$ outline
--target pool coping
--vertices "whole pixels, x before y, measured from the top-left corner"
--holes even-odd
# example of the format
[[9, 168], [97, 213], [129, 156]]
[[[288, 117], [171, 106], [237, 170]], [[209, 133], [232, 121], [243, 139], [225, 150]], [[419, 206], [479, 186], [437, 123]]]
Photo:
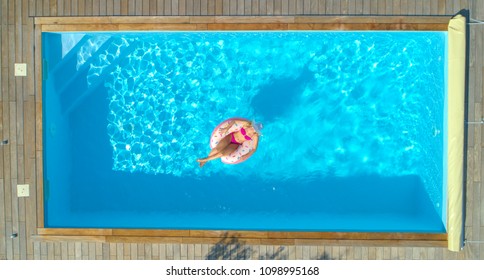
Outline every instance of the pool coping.
[[[74, 17], [34, 17], [35, 73], [36, 107], [36, 135], [42, 135], [42, 75], [41, 36], [42, 32], [83, 31], [134, 31], [173, 30], [177, 31], [254, 30], [392, 30], [441, 31], [447, 30], [451, 15], [447, 16], [376, 16], [372, 17], [352, 16], [168, 16], [162, 17], [154, 16]], [[448, 233], [362, 232], [284, 232], [262, 231], [204, 230], [94, 229], [64, 228], [46, 228], [44, 222], [44, 205], [43, 180], [39, 180], [37, 187], [38, 194], [37, 201], [37, 234], [32, 236], [33, 241], [71, 240], [97, 242], [187, 243], [191, 244], [200, 242], [214, 244], [228, 238], [244, 244], [291, 245], [323, 245], [327, 244], [377, 246], [417, 246], [448, 247]], [[36, 149], [40, 162], [37, 172], [39, 178], [43, 178], [43, 137], [36, 137]]]

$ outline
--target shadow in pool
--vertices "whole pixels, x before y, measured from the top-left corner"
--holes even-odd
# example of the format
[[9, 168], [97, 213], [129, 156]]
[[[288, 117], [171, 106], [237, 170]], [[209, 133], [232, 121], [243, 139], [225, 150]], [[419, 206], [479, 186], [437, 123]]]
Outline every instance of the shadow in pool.
[[294, 79], [290, 79], [286, 78], [275, 80], [261, 88], [260, 92], [252, 99], [251, 105], [253, 108], [256, 115], [261, 116], [264, 121], [270, 121], [283, 115], [295, 101], [297, 97], [301, 94], [305, 86], [313, 77], [312, 73], [305, 66], [300, 75]]

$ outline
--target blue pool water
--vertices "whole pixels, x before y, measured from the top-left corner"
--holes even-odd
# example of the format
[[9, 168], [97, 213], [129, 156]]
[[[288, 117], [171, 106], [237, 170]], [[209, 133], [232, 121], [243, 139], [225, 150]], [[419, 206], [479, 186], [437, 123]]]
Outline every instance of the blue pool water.
[[[43, 33], [43, 64], [44, 68], [43, 99], [45, 225], [51, 227], [273, 230], [445, 232], [444, 169], [443, 149], [445, 136], [444, 117], [447, 36], [444, 32], [144, 32], [140, 33]], [[236, 165], [226, 165], [217, 160], [209, 163], [201, 170], [195, 160], [208, 154], [210, 133], [219, 122], [234, 116], [244, 117], [265, 123], [258, 151], [246, 162]]]

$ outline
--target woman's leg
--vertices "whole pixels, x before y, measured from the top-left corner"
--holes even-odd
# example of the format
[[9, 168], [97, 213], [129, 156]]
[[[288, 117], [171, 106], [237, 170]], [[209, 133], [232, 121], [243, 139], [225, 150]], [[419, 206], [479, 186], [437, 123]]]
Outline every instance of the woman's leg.
[[[223, 150], [231, 143], [232, 135], [233, 134], [229, 134], [227, 135], [219, 141], [219, 143], [214, 147], [210, 153], [216, 154], [217, 153]], [[210, 157], [210, 154], [209, 155]]]
[[221, 151], [222, 151], [226, 148], [231, 144], [231, 133], [220, 140], [216, 147], [212, 149], [207, 157], [196, 160], [200, 163], [200, 167], [201, 167], [208, 161], [218, 158], [222, 157]]
[[227, 156], [234, 152], [240, 145], [232, 143], [230, 144], [221, 152], [221, 156]]
[[238, 144], [231, 143], [221, 152], [219, 152], [215, 154], [202, 159], [196, 160], [200, 163], [200, 167], [203, 167], [205, 164], [207, 162], [221, 157], [230, 155], [230, 154], [236, 150], [239, 146]]

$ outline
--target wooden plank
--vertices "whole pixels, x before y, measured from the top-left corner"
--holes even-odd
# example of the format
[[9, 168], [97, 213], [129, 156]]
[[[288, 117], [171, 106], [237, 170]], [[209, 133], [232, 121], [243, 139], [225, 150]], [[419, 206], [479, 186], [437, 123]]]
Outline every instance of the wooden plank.
[[1, 18], [0, 19], [0, 23], [2, 26], [3, 27], [8, 24], [8, 2], [6, 1], [1, 1], [0, 6], [0, 14]]
[[134, 0], [134, 13], [130, 13], [130, 15], [134, 15], [139, 16], [143, 15], [143, 1], [145, 0]]
[[[206, 15], [208, 15], [212, 16], [216, 14], [216, 1], [211, 0], [207, 0], [206, 9]], [[202, 0], [202, 15], [204, 15], [203, 12], [204, 12], [203, 9], [204, 5]]]
[[416, 2], [419, 0], [407, 0], [407, 14], [411, 15], [415, 15], [416, 13]]
[[[43, 180], [38, 180], [36, 194], [37, 192], [36, 200], [37, 198], [37, 226], [42, 228], [43, 226], [44, 228], [44, 203]], [[36, 172], [37, 172], [36, 177], [38, 178], [42, 178], [43, 176], [42, 156], [42, 152], [41, 151], [37, 151], [37, 156], [36, 161], [37, 159], [36, 167], [37, 165]]]
[[52, 242], [47, 242], [47, 247], [46, 254], [47, 258], [45, 259], [49, 260], [53, 260], [54, 258], [54, 243]]
[[[431, 9], [431, 5], [430, 5], [432, 2], [429, 3], [429, 2], [425, 3], [423, 5], [423, 15], [427, 15], [431, 14], [430, 11]], [[433, 1], [435, 0], [431, 0]]]
[[131, 16], [116, 16], [112, 17], [99, 17], [95, 18], [89, 17], [67, 17], [45, 18], [35, 18], [35, 25], [65, 25], [67, 24], [72, 25], [78, 24], [87, 25], [86, 21], [88, 21], [92, 24], [157, 24], [190, 23], [190, 17], [184, 16], [159, 17], [155, 16], [139, 17]]
[[401, 0], [395, 0], [393, 1], [392, 2], [392, 14], [395, 15], [402, 15], [401, 6]]
[[[273, 6], [273, 14], [277, 16], [283, 15], [282, 14], [282, 2], [284, 1], [274, 1]], [[316, 0], [314, 0], [316, 3], [317, 4]]]
[[109, 259], [112, 260], [116, 260], [116, 256], [117, 250], [116, 243], [110, 243], [106, 245], [109, 246]]
[[[95, 16], [99, 16], [101, 11], [101, 5], [100, 7], [101, 1], [99, 0], [92, 0], [92, 15]], [[141, 0], [136, 0], [139, 1]]]
[[71, 0], [71, 11], [70, 15], [79, 15], [78, 10], [78, 5], [79, 7], [78, 0]]
[[43, 235], [47, 236], [50, 235], [54, 236], [58, 235], [67, 236], [103, 236], [112, 235], [115, 230], [111, 229], [96, 229], [76, 228], [39, 228], [38, 231], [38, 235]]
[[[193, 3], [194, 0], [185, 0], [186, 2], [184, 7], [185, 9], [184, 13], [185, 13], [185, 15], [190, 16], [194, 15], [193, 8], [194, 10]], [[179, 13], [179, 15], [183, 15], [183, 14]]]
[[[17, 61], [16, 60], [16, 50], [15, 25], [11, 24], [12, 25], [8, 25], [8, 47], [10, 51], [8, 55], [8, 73], [13, 73], [14, 71], [14, 65]], [[7, 75], [8, 79], [8, 98], [7, 100], [11, 101], [15, 101], [16, 99], [16, 79], [14, 75]], [[15, 135], [10, 134], [10, 136], [12, 139]], [[11, 142], [14, 143], [16, 142]]]
[[[36, 79], [35, 80], [35, 107], [35, 134], [38, 136], [42, 136], [42, 74], [41, 51], [41, 32], [40, 28], [34, 27], [34, 42], [35, 46], [34, 61], [35, 66], [34, 69]], [[40, 228], [44, 226], [44, 219], [43, 212], [44, 214], [43, 201], [43, 180], [38, 180], [35, 185], [37, 189], [33, 193], [37, 195], [31, 197], [30, 202], [36, 198], [37, 212], [37, 224]], [[35, 138], [35, 176], [31, 176], [33, 178], [43, 178], [42, 151], [43, 150], [42, 137], [36, 137]], [[29, 232], [33, 232], [34, 228], [29, 226]], [[31, 213], [32, 209], [28, 212]]]
[[201, 260], [202, 258], [202, 245], [200, 244], [194, 244], [194, 259], [197, 260]]
[[65, 241], [61, 241], [63, 242], [56, 242], [60, 244], [60, 259], [63, 260], [67, 260], [69, 259], [68, 248], [68, 243]]
[[47, 260], [48, 250], [48, 242], [44, 242], [40, 244], [40, 259], [43, 260]]
[[144, 244], [143, 248], [144, 250], [143, 249], [144, 259], [147, 260], [152, 260], [152, 252], [151, 247], [152, 249], [152, 244]]
[[165, 16], [170, 15], [172, 15], [171, 10], [171, 6], [172, 0], [164, 0], [164, 14]]
[[274, 15], [274, 2], [272, 0], [268, 0], [266, 4], [266, 11], [265, 15], [269, 16]]
[[[0, 202], [2, 202], [0, 206], [0, 260], [6, 260], [7, 258], [7, 253], [6, 255], [7, 248], [6, 239], [7, 241], [6, 230], [6, 223], [3, 221], [6, 221], [6, 216], [4, 204], [5, 198], [5, 188], [4, 179], [0, 177]], [[2, 167], [2, 164], [0, 164], [0, 167]]]
[[190, 0], [179, 0], [178, 3], [178, 15], [189, 16], [189, 15], [193, 15], [193, 7], [192, 2], [188, 2], [187, 4], [187, 1], [192, 1]]
[[236, 15], [244, 15], [245, 13], [244, 0], [237, 0], [236, 5], [237, 9], [236, 7]]
[[166, 0], [157, 0], [157, 15], [161, 16], [164, 15], [165, 1]]
[[215, 17], [207, 16], [191, 16], [190, 19], [190, 24], [198, 24], [203, 23], [201, 24], [210, 23], [215, 23]]
[[34, 252], [33, 259], [35, 260], [39, 260], [40, 258], [40, 242], [34, 242]]
[[415, 10], [416, 15], [423, 15], [424, 13], [423, 2], [421, 1], [416, 1]]
[[[69, 1], [57, 0], [57, 12], [56, 16], [67, 16], [71, 15], [71, 1]], [[65, 2], [67, 3], [64, 3]]]
[[288, 1], [288, 15], [296, 15], [297, 6], [297, 2], [295, 1]]
[[[4, 210], [4, 218], [3, 222], [5, 247], [4, 252], [7, 260], [13, 260], [13, 243], [10, 237], [12, 233], [12, 205], [11, 166], [11, 160], [10, 145], [13, 144], [9, 142], [9, 145], [0, 147], [3, 157], [3, 178], [2, 182], [3, 194], [2, 206]], [[3, 127], [2, 127], [4, 139], [10, 139], [10, 126], [11, 120], [10, 107], [11, 102], [8, 102], [8, 98], [7, 91], [1, 91], [4, 96], [2, 104], [3, 105], [2, 114]], [[8, 60], [2, 60], [2, 64], [8, 62]], [[6, 67], [1, 67], [4, 69], [9, 69]], [[2, 29], [4, 32], [6, 29]]]
[[110, 242], [129, 243], [133, 242], [142, 243], [182, 243], [183, 239], [180, 237], [143, 237], [121, 236], [106, 236], [104, 241], [102, 242]]
[[[289, 0], [281, 0], [281, 15], [289, 15]], [[318, 12], [317, 10], [316, 12]], [[246, 4], [247, 6], [247, 3]]]
[[[6, 249], [5, 251], [6, 259], [9, 260], [14, 260], [13, 245], [13, 239], [9, 237], [13, 234], [12, 228], [12, 224], [11, 217], [10, 218], [7, 214], [5, 222], [5, 231], [6, 241], [5, 239], [6, 245], [5, 244]], [[10, 198], [6, 197], [7, 200], [10, 200], [8, 199]], [[9, 184], [8, 182], [5, 183]]]
[[106, 5], [106, 14], [107, 16], [120, 15], [120, 4], [119, 6], [120, 1], [108, 0], [107, 0]]
[[[8, 44], [4, 44], [2, 43], [7, 42], [8, 38], [8, 32], [7, 28], [8, 24], [4, 23], [5, 11], [3, 6], [0, 11], [0, 15], [3, 17], [0, 20], [1, 24], [0, 29], [0, 46], [2, 46], [0, 53], [0, 91], [1, 89], [0, 96], [0, 101], [4, 100], [4, 93], [8, 91], [8, 78], [7, 80], [8, 74], [7, 70], [8, 64]], [[0, 125], [0, 134], [3, 129], [3, 121]], [[2, 174], [2, 170], [0, 170], [0, 174]], [[1, 5], [3, 5], [3, 1], [2, 3]]]
[[[426, 246], [429, 247], [447, 247], [447, 241], [431, 241], [421, 242], [409, 240], [394, 241], [382, 240], [377, 241], [375, 240], [323, 240], [303, 239], [295, 240], [295, 245], [299, 246], [300, 245], [333, 245], [354, 247], [367, 246], [374, 246], [393, 247], [391, 246], [414, 247]], [[264, 244], [262, 240], [260, 244]]]
[[445, 13], [450, 15], [455, 13], [453, 5], [453, 1], [449, 0], [446, 0], [445, 7]]
[[[35, 10], [36, 2], [37, 2], [39, 1], [32, 0], [28, 0], [28, 12], [27, 16], [30, 17], [35, 15]], [[5, 1], [1, 1], [0, 5], [2, 5], [3, 2], [7, 2]]]
[[[94, 6], [97, 6], [98, 0], [85, 0], [85, 12], [87, 16], [91, 16], [94, 15]], [[96, 9], [97, 11], [97, 8]]]
[[142, 5], [142, 15], [145, 16], [149, 16], [150, 14], [150, 0], [143, 0]]
[[126, 15], [130, 16], [134, 16], [135, 15], [136, 5], [137, 2], [135, 1], [128, 1], [127, 4], [127, 11]]
[[52, 16], [58, 16], [58, 5], [57, 0], [50, 0], [48, 4], [49, 11], [49, 15]]
[[100, 0], [98, 6], [98, 15], [105, 16], [107, 13], [107, 0]]
[[237, 2], [233, 0], [231, 1], [225, 1], [223, 2], [224, 8], [224, 12], [228, 12], [228, 14], [233, 16], [237, 15]]
[[223, 13], [223, 0], [213, 0], [209, 2], [209, 6], [211, 2], [213, 6], [214, 15], [222, 15]]
[[365, 15], [370, 15], [371, 13], [371, 5], [367, 2], [363, 2], [362, 5], [362, 14]]
[[429, 8], [429, 14], [432, 15], [438, 15], [439, 13], [439, 0], [430, 0], [428, 4], [427, 4]]
[[96, 243], [92, 242], [89, 242], [88, 245], [88, 259], [91, 260], [95, 260], [96, 258]]
[[42, 11], [41, 12], [40, 14], [43, 16], [50, 16], [49, 9], [49, 4], [50, 6], [49, 0], [41, 0], [43, 1], [39, 1], [38, 4], [40, 7], [38, 8]]
[[377, 0], [378, 14], [379, 15], [385, 15], [386, 9], [386, 0]]
[[376, 247], [369, 247], [368, 250], [368, 259], [371, 260], [375, 260], [377, 259], [376, 252], [377, 252]]
[[[336, 15], [340, 15], [341, 13], [341, 2], [339, 1], [333, 1], [333, 3], [331, 13], [332, 14]], [[360, 3], [361, 7], [363, 4], [363, 2], [361, 1], [357, 2]]]
[[366, 6], [369, 6], [369, 14], [372, 15], [377, 15], [378, 13], [378, 0], [370, 0], [370, 1], [369, 5], [367, 2]]
[[[304, 13], [304, 0], [296, 0], [295, 14], [299, 15], [303, 15]], [[264, 14], [263, 12], [262, 14]]]
[[[195, 259], [195, 245], [193, 244], [187, 244], [187, 248], [186, 257], [187, 260], [191, 260]], [[183, 258], [183, 255], [182, 256]]]
[[24, 102], [25, 110], [24, 109], [25, 118], [24, 129], [26, 145], [24, 147], [26, 161], [25, 168], [25, 183], [29, 184], [30, 188], [30, 196], [26, 200], [25, 211], [26, 215], [25, 219], [26, 225], [27, 249], [27, 255], [33, 255], [33, 250], [32, 243], [30, 240], [30, 236], [36, 233], [37, 210], [36, 205], [36, 193], [35, 184], [36, 180], [35, 173], [36, 172], [35, 159], [35, 104], [33, 96], [31, 96], [31, 100]]
[[130, 248], [131, 248], [130, 244], [126, 243], [120, 243], [118, 244], [122, 244], [123, 250], [122, 248], [123, 252], [123, 259], [125, 260], [129, 260], [130, 258]]
[[50, 32], [73, 31], [94, 31], [98, 30], [113, 31], [117, 31], [122, 30], [127, 31], [134, 30], [132, 31], [140, 30], [138, 31], [153, 30], [198, 30], [197, 26], [193, 24], [165, 24], [161, 25], [155, 24], [101, 24], [103, 25], [88, 24], [84, 25], [78, 24], [74, 25], [43, 25], [42, 27], [44, 32], [50, 31]]
[[[324, 23], [331, 24], [335, 23], [348, 24], [371, 24], [375, 23], [384, 24], [448, 24], [448, 17], [444, 16], [440, 17], [439, 16], [427, 17], [409, 17], [397, 16], [387, 17], [383, 16], [370, 18], [362, 16], [355, 16], [349, 17], [345, 16], [325, 17], [313, 17], [296, 16], [294, 19], [294, 23]], [[290, 23], [290, 17], [281, 17], [281, 22]], [[269, 23], [271, 19], [269, 18], [265, 23]]]
[[363, 13], [363, 2], [359, 1], [356, 1], [355, 10], [355, 14], [358, 15], [362, 15]]
[[192, 236], [191, 231], [187, 230], [147, 230], [127, 229], [112, 229], [110, 233], [111, 234], [97, 234], [100, 235], [104, 235], [127, 236], [143, 236], [145, 237], [154, 236], [161, 237], [159, 236], [168, 237], [177, 237]]
[[181, 247], [179, 243], [175, 243], [177, 244], [173, 244], [173, 259], [178, 260], [181, 258]]
[[34, 6], [35, 6], [34, 9], [35, 10], [34, 14], [37, 16], [44, 16], [43, 11], [43, 1], [35, 1]]
[[113, 243], [113, 248], [110, 248], [110, 252], [112, 252], [113, 258], [117, 260], [123, 260], [124, 258], [124, 248], [122, 243]]
[[[357, 15], [357, 1], [355, 0], [348, 0], [347, 8], [348, 10], [348, 15]], [[328, 6], [328, 4], [330, 4], [330, 6], [329, 8], [327, 7], [326, 10], [332, 10], [332, 7], [333, 3], [328, 3], [325, 5]]]
[[[128, 15], [128, 0], [121, 0], [118, 2], [117, 0], [115, 3], [115, 10], [119, 10], [119, 15], [125, 16]], [[120, 8], [116, 8], [118, 5], [119, 7]]]
[[90, 246], [90, 250], [92, 250], [91, 256], [93, 256], [93, 259], [98, 260], [104, 259], [103, 258], [103, 244], [98, 242], [91, 242], [89, 243], [93, 245]]
[[260, 23], [293, 23], [295, 22], [295, 18], [291, 16], [251, 16], [239, 17], [235, 17], [227, 16], [229, 17], [221, 16], [219, 17], [215, 17], [215, 23], [233, 24], [236, 23], [245, 23], [250, 24], [255, 22]]
[[201, 5], [200, 0], [193, 0], [193, 2], [192, 15], [199, 16], [201, 15]]
[[32, 235], [31, 238], [32, 241], [44, 242], [65, 241], [70, 242], [74, 241], [81, 242], [108, 242], [106, 237], [102, 236], [75, 236], [71, 235], [67, 236], [57, 235]]
[[90, 14], [86, 13], [86, 4], [87, 0], [77, 0], [78, 6], [78, 15], [83, 16], [88, 15]]
[[171, 8], [172, 6], [171, 14], [176, 16], [179, 15], [180, 15], [179, 12], [177, 2], [178, 4], [178, 0], [172, 0], [172, 3]]
[[55, 261], [56, 260], [60, 260], [61, 258], [61, 243], [59, 242], [55, 242], [53, 243], [54, 247], [53, 253]]

